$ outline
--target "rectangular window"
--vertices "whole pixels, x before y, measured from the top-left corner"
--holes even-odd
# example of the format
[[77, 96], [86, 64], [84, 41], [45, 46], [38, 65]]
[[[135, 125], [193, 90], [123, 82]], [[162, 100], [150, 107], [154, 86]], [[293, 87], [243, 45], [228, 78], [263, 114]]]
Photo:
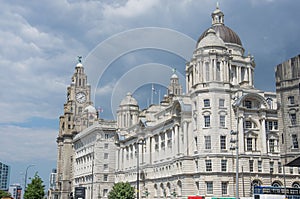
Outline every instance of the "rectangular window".
[[295, 134], [293, 134], [292, 137], [293, 148], [295, 149], [299, 148], [298, 143], [297, 135]]
[[249, 160], [249, 172], [253, 172], [254, 165], [254, 161], [253, 160]]
[[278, 173], [282, 173], [282, 169], [281, 162], [278, 162]]
[[291, 116], [290, 117], [291, 125], [294, 125], [292, 126], [296, 125], [296, 115], [297, 114], [293, 113], [289, 115]]
[[270, 122], [269, 120], [268, 125], [269, 130], [273, 130], [273, 124], [271, 120]]
[[219, 99], [219, 106], [220, 108], [224, 108], [225, 106], [225, 99]]
[[211, 136], [204, 136], [205, 144], [205, 149], [211, 149]]
[[103, 189], [103, 197], [107, 197], [108, 193], [108, 189]]
[[289, 167], [290, 173], [291, 174], [293, 174], [293, 167]]
[[220, 81], [220, 72], [221, 74], [220, 69], [220, 62], [217, 62], [216, 69], [216, 80], [219, 81]]
[[260, 159], [258, 162], [258, 172], [262, 172], [262, 161]]
[[220, 116], [220, 127], [225, 127], [225, 116], [221, 115]]
[[206, 78], [206, 81], [210, 81], [210, 70], [209, 63], [207, 62], [205, 62]]
[[212, 171], [212, 164], [211, 160], [205, 160], [206, 166], [206, 170], [207, 172]]
[[105, 139], [109, 139], [109, 134], [105, 134]]
[[210, 99], [204, 99], [204, 107], [210, 107]]
[[205, 127], [210, 127], [210, 116], [204, 116], [204, 122], [205, 126], [204, 124]]
[[288, 98], [289, 104], [295, 104], [295, 101], [294, 96], [289, 96]]
[[104, 164], [103, 167], [103, 168], [105, 171], [108, 170], [108, 164]]
[[270, 164], [270, 173], [272, 174], [274, 171], [274, 162], [271, 161]]
[[226, 172], [227, 170], [227, 160], [221, 160], [221, 170], [222, 172]]
[[274, 129], [277, 130], [278, 130], [278, 121], [274, 121]]
[[247, 151], [252, 151], [253, 147], [252, 149], [252, 138], [247, 138]]
[[108, 159], [108, 153], [104, 153], [104, 159]]
[[252, 107], [252, 102], [248, 100], [247, 99], [244, 103], [244, 106], [249, 109], [253, 108]]
[[226, 150], [226, 136], [222, 135], [220, 137], [220, 146], [221, 150]]
[[103, 181], [106, 181], [104, 182], [108, 181], [108, 174], [104, 174], [103, 177]]
[[245, 128], [248, 129], [252, 128], [252, 122], [250, 121], [245, 121]]
[[228, 193], [228, 182], [223, 182], [221, 183], [222, 195], [227, 195]]
[[213, 194], [213, 182], [209, 181], [210, 182], [206, 182], [206, 188], [207, 194]]
[[105, 149], [108, 149], [109, 144], [107, 143], [105, 143], [104, 146]]
[[275, 140], [274, 139], [270, 139], [269, 142], [269, 150], [272, 154], [275, 150]]

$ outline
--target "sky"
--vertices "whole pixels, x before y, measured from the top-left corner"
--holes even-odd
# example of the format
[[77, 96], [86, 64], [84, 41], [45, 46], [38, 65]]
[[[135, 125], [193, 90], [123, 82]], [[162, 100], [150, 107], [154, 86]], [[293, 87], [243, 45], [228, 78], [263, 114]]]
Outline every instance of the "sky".
[[[173, 68], [179, 76], [181, 83], [185, 87], [184, 76], [185, 64], [191, 57], [198, 38], [211, 24], [211, 13], [215, 10], [217, 1], [211, 0], [67, 0], [42, 1], [38, 0], [24, 1], [20, 0], [0, 1], [1, 8], [0, 17], [0, 89], [0, 161], [11, 166], [11, 183], [24, 184], [24, 178], [27, 166], [35, 164], [27, 170], [29, 178], [37, 171], [48, 187], [49, 172], [56, 167], [56, 139], [58, 132], [58, 119], [63, 113], [63, 105], [66, 101], [66, 89], [70, 82], [77, 62], [77, 56], [83, 56], [82, 60], [93, 94], [92, 99], [95, 106], [103, 109], [101, 117], [107, 119], [114, 119], [116, 107], [128, 91], [138, 100], [142, 109], [152, 102], [156, 104], [163, 96]], [[254, 82], [256, 88], [266, 91], [275, 91], [275, 66], [300, 53], [299, 37], [300, 1], [292, 0], [219, 0], [220, 9], [225, 13], [225, 24], [238, 34], [245, 50], [245, 55], [250, 54], [254, 56], [256, 64]], [[158, 92], [152, 101], [150, 95], [153, 84]]]

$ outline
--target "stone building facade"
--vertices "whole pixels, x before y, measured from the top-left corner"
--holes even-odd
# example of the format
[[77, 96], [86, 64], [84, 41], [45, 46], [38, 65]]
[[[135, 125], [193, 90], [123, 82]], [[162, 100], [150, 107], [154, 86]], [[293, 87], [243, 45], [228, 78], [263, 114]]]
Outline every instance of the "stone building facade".
[[[81, 186], [86, 188], [87, 195], [93, 198], [100, 196], [105, 198], [114, 181], [114, 175], [111, 174], [114, 172], [115, 161], [114, 138], [116, 130], [116, 122], [112, 121], [105, 121], [99, 118], [99, 114], [93, 105], [91, 98], [91, 87], [88, 83], [81, 60], [78, 61], [80, 62], [76, 65], [71, 84], [67, 88], [67, 99], [64, 105], [64, 113], [59, 119], [59, 133], [57, 139], [58, 152], [57, 159], [57, 173], [55, 190], [50, 190], [49, 195], [56, 199], [63, 199], [70, 198], [74, 193], [75, 187]], [[103, 156], [108, 157], [103, 159]]]
[[[254, 185], [263, 185], [284, 186], [283, 164], [280, 158], [279, 133], [276, 93], [260, 91], [254, 87], [253, 76], [255, 65], [253, 56], [249, 55], [245, 56], [241, 40], [237, 34], [224, 24], [224, 14], [218, 7], [212, 14], [212, 25], [200, 36], [191, 59], [186, 65], [186, 94], [182, 95], [181, 89], [173, 90], [171, 89], [181, 87], [176, 73], [171, 77], [167, 95], [161, 103], [138, 112], [138, 103], [129, 93], [122, 102], [117, 113], [117, 124], [121, 127], [119, 131], [118, 149], [116, 155], [116, 181], [128, 181], [138, 189], [140, 197], [159, 198], [186, 197], [190, 195], [203, 195], [207, 197], [228, 197], [236, 196], [236, 168], [237, 164], [236, 151], [238, 149], [239, 197], [248, 197], [252, 195], [252, 189]], [[286, 186], [299, 186], [298, 171], [294, 167], [292, 172], [285, 172]]]
[[298, 157], [300, 153], [299, 143], [300, 133], [300, 124], [299, 120], [300, 116], [299, 112], [300, 96], [300, 55], [299, 55], [279, 64], [276, 68], [276, 90], [278, 102], [280, 104], [278, 114], [279, 121], [280, 139], [280, 148], [281, 154], [284, 164], [288, 163]]
[[91, 126], [85, 129], [74, 137], [73, 141], [74, 147], [74, 174], [73, 179], [74, 187], [86, 187], [86, 198], [107, 198], [108, 192], [114, 184], [115, 180], [115, 152], [116, 148], [114, 140], [115, 140], [116, 125], [116, 121], [106, 121], [100, 120], [96, 122]]

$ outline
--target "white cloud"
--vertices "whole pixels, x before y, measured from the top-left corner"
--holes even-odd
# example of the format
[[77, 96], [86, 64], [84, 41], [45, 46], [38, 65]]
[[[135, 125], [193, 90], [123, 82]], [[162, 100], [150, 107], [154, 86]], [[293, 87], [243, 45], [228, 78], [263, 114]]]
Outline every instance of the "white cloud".
[[0, 126], [1, 137], [0, 142], [1, 149], [0, 154], [1, 159], [8, 161], [21, 161], [19, 162], [26, 161], [35, 159], [54, 160], [56, 157], [56, 146], [55, 139], [57, 135], [56, 131], [52, 129], [48, 129], [40, 128], [42, 129], [32, 128], [25, 128], [14, 126]]
[[154, 7], [155, 5], [159, 3], [159, 1], [157, 0], [128, 0], [126, 4], [124, 5], [104, 5], [104, 10], [103, 12], [105, 16], [110, 17], [123, 17], [130, 18], [137, 17], [140, 15], [142, 15], [150, 9]]

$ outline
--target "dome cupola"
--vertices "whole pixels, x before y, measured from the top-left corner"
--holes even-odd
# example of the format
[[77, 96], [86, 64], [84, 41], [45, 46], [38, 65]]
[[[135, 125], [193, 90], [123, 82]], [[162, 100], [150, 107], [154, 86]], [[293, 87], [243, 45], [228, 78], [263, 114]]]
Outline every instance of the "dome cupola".
[[208, 31], [211, 29], [213, 29], [216, 33], [216, 35], [220, 37], [225, 43], [235, 44], [241, 46], [242, 46], [242, 43], [238, 35], [232, 30], [228, 27], [224, 25], [224, 15], [222, 11], [220, 10], [218, 4], [217, 7], [215, 11], [211, 14], [212, 20], [212, 26], [203, 32], [199, 38], [197, 43], [199, 44], [200, 41], [206, 36]]

